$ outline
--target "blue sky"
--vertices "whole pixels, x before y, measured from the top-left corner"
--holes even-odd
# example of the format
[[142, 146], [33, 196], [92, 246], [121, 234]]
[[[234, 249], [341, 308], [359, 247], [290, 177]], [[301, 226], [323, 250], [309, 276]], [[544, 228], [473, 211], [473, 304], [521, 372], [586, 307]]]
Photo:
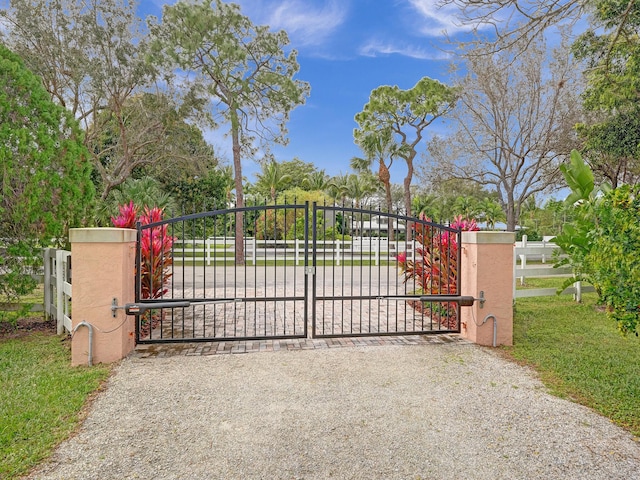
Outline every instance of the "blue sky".
[[[353, 141], [354, 117], [367, 102], [371, 91], [381, 85], [396, 85], [404, 89], [411, 88], [421, 77], [428, 76], [449, 84], [448, 71], [451, 60], [443, 48], [444, 30], [454, 35], [464, 30], [459, 27], [455, 9], [437, 9], [437, 0], [238, 0], [242, 10], [255, 24], [270, 26], [274, 30], [284, 29], [289, 35], [291, 47], [297, 49], [300, 71], [297, 78], [310, 83], [311, 93], [305, 104], [293, 110], [288, 127], [290, 144], [285, 147], [274, 146], [273, 151], [278, 161], [297, 158], [312, 163], [330, 175], [349, 172], [349, 159], [362, 153]], [[231, 159], [230, 139], [223, 138], [221, 130], [207, 135], [225, 158]], [[162, 5], [170, 2], [155, 0], [141, 2], [140, 12], [160, 17]], [[254, 161], [243, 163], [243, 173], [252, 181], [259, 168]], [[392, 182], [401, 183], [405, 173], [399, 164], [392, 172]], [[430, 126], [430, 134], [445, 132], [446, 126], [441, 122]]]

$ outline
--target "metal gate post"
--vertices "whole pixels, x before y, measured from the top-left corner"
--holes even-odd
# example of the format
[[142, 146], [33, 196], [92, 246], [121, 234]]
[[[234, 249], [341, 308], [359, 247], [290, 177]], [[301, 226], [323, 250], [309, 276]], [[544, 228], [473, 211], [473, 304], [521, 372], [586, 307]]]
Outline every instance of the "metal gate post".
[[484, 292], [485, 302], [476, 302], [473, 306], [461, 308], [461, 334], [466, 338], [478, 344], [487, 346], [512, 345], [513, 341], [513, 250], [515, 239], [515, 232], [494, 232], [472, 231], [462, 233], [461, 284], [461, 294], [476, 297], [480, 297], [480, 291]]

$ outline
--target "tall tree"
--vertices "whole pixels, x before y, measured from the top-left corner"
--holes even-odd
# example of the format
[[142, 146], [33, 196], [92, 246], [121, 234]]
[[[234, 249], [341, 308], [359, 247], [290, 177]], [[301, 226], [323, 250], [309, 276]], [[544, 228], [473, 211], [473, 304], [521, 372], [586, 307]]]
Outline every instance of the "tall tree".
[[462, 79], [460, 87], [461, 96], [459, 108], [452, 114], [458, 128], [448, 139], [436, 138], [429, 145], [431, 175], [468, 180], [494, 188], [506, 215], [508, 230], [514, 231], [519, 217], [522, 204], [531, 196], [557, 186], [559, 178], [558, 166], [574, 146], [575, 138], [573, 128], [580, 117], [579, 101], [577, 97], [580, 87], [566, 47], [558, 49], [550, 59], [543, 40], [531, 40], [525, 51], [515, 46], [513, 50], [505, 49], [491, 55], [469, 56], [467, 60], [467, 75]]
[[7, 299], [26, 293], [35, 286], [31, 277], [30, 267], [41, 264], [41, 248], [54, 242], [65, 243], [69, 227], [81, 226], [91, 208], [94, 192], [90, 178], [91, 166], [88, 153], [82, 142], [82, 133], [76, 121], [68, 111], [52, 102], [40, 79], [27, 69], [20, 58], [0, 44], [0, 169], [2, 181], [2, 194], [0, 198], [0, 237], [5, 250], [0, 258], [0, 293]]
[[381, 134], [386, 130], [390, 130], [401, 148], [398, 154], [406, 162], [408, 170], [404, 180], [405, 204], [406, 215], [411, 215], [411, 184], [414, 172], [414, 160], [418, 152], [418, 146], [422, 142], [425, 129], [438, 118], [446, 114], [454, 107], [457, 97], [456, 91], [436, 80], [424, 77], [411, 89], [403, 90], [396, 86], [380, 86], [372, 91], [368, 102], [360, 113], [356, 114], [355, 119], [359, 126], [354, 132], [354, 137], [360, 138], [373, 134]]
[[[10, 9], [0, 10], [0, 17], [8, 28], [5, 37], [9, 45], [24, 58], [27, 66], [40, 76], [52, 99], [72, 112], [86, 131], [85, 144], [93, 156], [93, 163], [100, 176], [100, 196], [105, 199], [111, 189], [123, 182], [137, 166], [159, 161], [158, 156], [148, 156], [148, 146], [162, 143], [165, 131], [162, 127], [163, 110], [177, 110], [171, 101], [154, 104], [152, 112], [145, 110], [150, 102], [138, 102], [134, 111], [141, 121], [133, 121], [128, 115], [133, 111], [128, 107], [136, 95], [143, 91], [155, 90], [156, 68], [146, 59], [147, 45], [146, 28], [136, 13], [136, 3], [125, 0], [12, 0]], [[104, 143], [105, 131], [111, 140]]]
[[108, 184], [112, 189], [131, 176], [151, 175], [165, 184], [180, 178], [206, 175], [207, 170], [215, 168], [217, 160], [212, 146], [205, 141], [202, 132], [198, 126], [188, 122], [185, 115], [170, 96], [160, 93], [141, 93], [127, 98], [120, 109], [120, 115], [115, 115], [112, 110], [99, 111], [88, 133], [96, 137], [91, 141], [96, 155], [95, 169], [100, 175], [104, 192]]
[[[256, 140], [262, 140], [267, 149], [270, 142], [286, 143], [286, 124], [291, 110], [304, 102], [309, 92], [308, 84], [293, 78], [299, 70], [295, 50], [285, 53], [285, 49], [289, 42], [285, 31], [270, 32], [268, 26], [257, 26], [241, 13], [238, 5], [205, 0], [193, 3], [181, 2], [163, 8], [162, 23], [150, 25], [154, 37], [153, 50], [155, 55], [167, 59], [186, 74], [183, 83], [192, 95], [209, 99], [209, 113], [212, 120], [222, 120], [227, 123], [232, 141], [233, 162], [235, 179], [236, 201], [239, 208], [244, 205], [241, 156], [253, 153]], [[236, 263], [244, 263], [242, 215], [236, 217]]]

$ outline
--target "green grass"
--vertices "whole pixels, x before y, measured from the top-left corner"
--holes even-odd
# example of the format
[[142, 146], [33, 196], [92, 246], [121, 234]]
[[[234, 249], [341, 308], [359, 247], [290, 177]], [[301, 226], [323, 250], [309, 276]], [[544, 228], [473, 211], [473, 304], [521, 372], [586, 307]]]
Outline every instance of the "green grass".
[[640, 437], [640, 339], [634, 336], [624, 337], [618, 332], [617, 327], [606, 315], [595, 306], [596, 294], [586, 294], [582, 304], [575, 303], [570, 296], [529, 298], [517, 300], [514, 322], [514, 346], [506, 349], [511, 357], [533, 367], [553, 393], [561, 397], [570, 399], [592, 408]]
[[521, 286], [519, 277], [516, 280], [516, 289], [527, 289], [550, 288], [560, 288], [568, 277], [557, 277], [549, 277], [525, 278], [525, 284]]
[[89, 396], [98, 389], [111, 370], [107, 366], [85, 367], [71, 367], [68, 342], [63, 342], [60, 337], [42, 334], [33, 334], [23, 338], [13, 339], [0, 339], [0, 436], [0, 479], [13, 479], [23, 475], [49, 455], [55, 446], [77, 428], [84, 407]]

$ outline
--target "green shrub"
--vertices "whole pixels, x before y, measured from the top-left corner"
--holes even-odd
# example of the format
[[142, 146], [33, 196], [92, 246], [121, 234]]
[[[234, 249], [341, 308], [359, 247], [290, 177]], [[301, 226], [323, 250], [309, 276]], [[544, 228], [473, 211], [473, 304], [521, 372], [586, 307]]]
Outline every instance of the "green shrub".
[[562, 234], [554, 239], [567, 256], [555, 265], [571, 265], [576, 279], [568, 279], [559, 291], [577, 279], [587, 281], [593, 285], [602, 302], [606, 305], [608, 317], [617, 322], [619, 328], [624, 334], [633, 333], [637, 335], [640, 315], [640, 221], [640, 186], [623, 185], [613, 190], [604, 184], [599, 190], [594, 187], [594, 177], [592, 171], [583, 161], [578, 152], [574, 151], [571, 156], [571, 163], [560, 167], [572, 192], [566, 200], [567, 204], [573, 205], [575, 210], [574, 220], [564, 226]]

